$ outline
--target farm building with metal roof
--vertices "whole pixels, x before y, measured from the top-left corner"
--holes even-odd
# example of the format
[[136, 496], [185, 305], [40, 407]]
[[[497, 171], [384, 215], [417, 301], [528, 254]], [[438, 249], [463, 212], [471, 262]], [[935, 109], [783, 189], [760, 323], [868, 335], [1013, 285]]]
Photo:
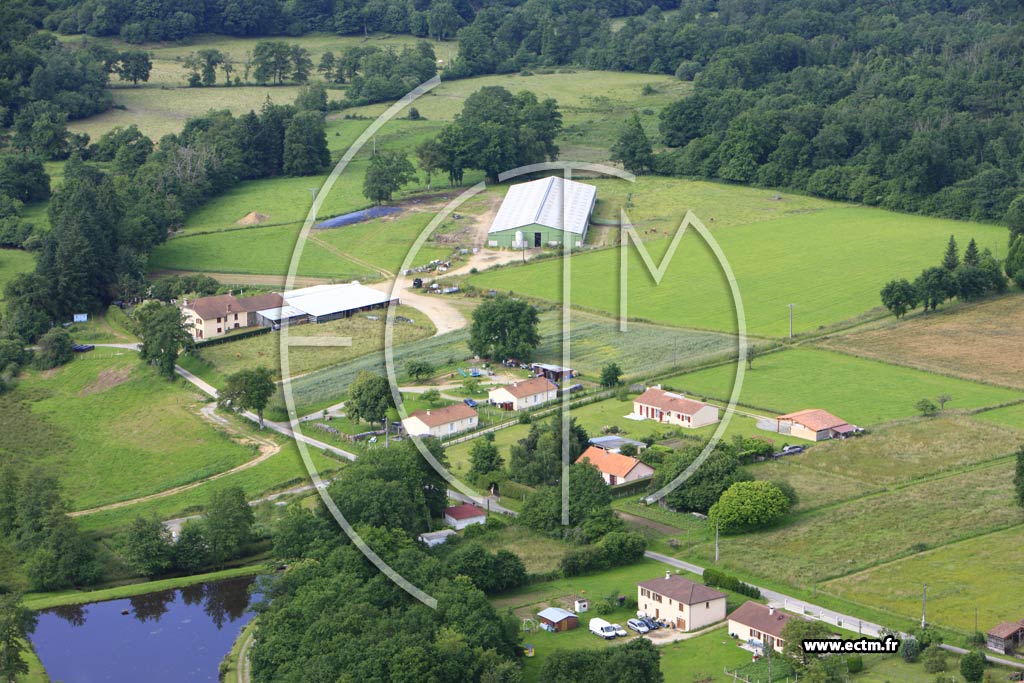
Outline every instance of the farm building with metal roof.
[[488, 246], [521, 249], [546, 246], [557, 246], [567, 242], [574, 247], [581, 247], [585, 240], [591, 215], [596, 201], [596, 190], [594, 186], [554, 176], [517, 184], [510, 187], [489, 229]]

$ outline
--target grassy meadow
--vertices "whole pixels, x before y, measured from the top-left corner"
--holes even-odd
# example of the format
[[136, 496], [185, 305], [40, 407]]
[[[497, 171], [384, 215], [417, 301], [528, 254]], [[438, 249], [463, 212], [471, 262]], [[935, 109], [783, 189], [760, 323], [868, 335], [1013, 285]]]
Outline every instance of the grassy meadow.
[[153, 370], [140, 364], [135, 352], [99, 348], [54, 371], [24, 373], [15, 390], [1, 396], [5, 438], [0, 451], [28, 466], [39, 465], [58, 475], [72, 509], [82, 509], [147, 495], [201, 479], [244, 463], [257, 455], [256, 445], [241, 444], [203, 419], [197, 412], [204, 402], [187, 384], [159, 379]]
[[931, 622], [950, 625], [963, 631], [974, 632], [975, 608], [978, 614], [978, 626], [982, 632], [1001, 622], [1015, 619], [1020, 595], [1020, 583], [1013, 580], [994, 580], [996, 576], [1009, 577], [1018, 576], [1020, 569], [1020, 555], [1006, 550], [1021, 547], [1024, 542], [1024, 524], [1012, 528], [958, 542], [829, 582], [823, 586], [824, 590], [859, 602], [909, 615], [920, 613], [922, 583], [928, 583], [928, 615]]
[[[924, 397], [933, 400], [943, 392], [954, 397], [946, 406], [947, 410], [976, 408], [1024, 398], [1020, 393], [1009, 389], [948, 377], [825, 350], [800, 347], [764, 355], [754, 360], [753, 369], [746, 372], [740, 398], [741, 402], [767, 414], [781, 414], [808, 408], [821, 408], [863, 427], [917, 414], [915, 404]], [[718, 397], [727, 397], [734, 381], [735, 367], [731, 363], [665, 380], [665, 384], [690, 395]]]
[[1024, 405], [1018, 404], [979, 413], [973, 419], [986, 423], [1000, 425], [1020, 432], [1024, 432]]
[[[1006, 238], [1002, 227], [900, 214], [864, 207], [830, 208], [718, 230], [704, 217], [735, 273], [745, 311], [748, 333], [757, 336], [783, 336], [789, 333], [787, 304], [795, 303], [794, 331], [799, 334], [817, 331], [880, 307], [878, 292], [884, 283], [895, 276], [914, 277], [923, 268], [937, 263], [951, 232], [964, 244], [973, 235], [982, 245]], [[659, 286], [654, 281], [634, 248], [628, 259], [628, 314], [633, 317], [691, 328], [736, 331], [736, 313], [727, 282], [713, 253], [696, 231], [687, 231]], [[619, 312], [619, 251], [601, 250], [572, 257], [573, 304], [615, 313]], [[553, 260], [485, 272], [471, 278], [472, 284], [555, 301], [561, 299], [562, 261]], [[659, 263], [671, 240], [663, 235], [645, 243], [655, 263]], [[674, 180], [666, 184], [665, 195], [672, 186], [684, 187], [688, 181]]]
[[1024, 296], [1015, 291], [1005, 296], [970, 305], [953, 304], [934, 312], [916, 314], [901, 322], [889, 321], [883, 326], [861, 332], [837, 336], [825, 342], [826, 346], [851, 353], [927, 370], [1024, 390], [1024, 355], [1020, 351], [1020, 341], [1024, 334]]

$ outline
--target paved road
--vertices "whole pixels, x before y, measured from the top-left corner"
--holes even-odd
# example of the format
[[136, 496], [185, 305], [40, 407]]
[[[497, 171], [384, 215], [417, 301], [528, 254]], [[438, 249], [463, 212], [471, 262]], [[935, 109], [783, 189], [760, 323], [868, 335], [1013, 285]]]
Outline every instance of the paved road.
[[[761, 592], [772, 604], [834, 625], [872, 637], [879, 637], [883, 626], [800, 600], [774, 590], [758, 587]], [[699, 575], [703, 574], [704, 568], [692, 563], [651, 551], [646, 551], [645, 557]], [[1024, 662], [1010, 660], [986, 654], [987, 660], [992, 663], [1020, 669], [1024, 669]], [[969, 650], [949, 645], [941, 645], [944, 650], [959, 654], [965, 654]]]

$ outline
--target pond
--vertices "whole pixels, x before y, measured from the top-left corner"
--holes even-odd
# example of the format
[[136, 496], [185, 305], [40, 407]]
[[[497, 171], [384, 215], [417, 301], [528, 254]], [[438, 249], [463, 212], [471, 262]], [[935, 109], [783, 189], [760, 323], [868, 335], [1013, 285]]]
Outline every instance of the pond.
[[255, 578], [245, 577], [147, 594], [125, 599], [55, 608], [39, 612], [38, 626], [32, 638], [33, 645], [51, 680], [66, 683], [126, 683], [144, 680], [150, 683], [183, 683], [193, 681], [218, 681], [218, 665], [230, 650], [239, 633], [253, 616], [248, 607], [256, 596], [249, 592]]

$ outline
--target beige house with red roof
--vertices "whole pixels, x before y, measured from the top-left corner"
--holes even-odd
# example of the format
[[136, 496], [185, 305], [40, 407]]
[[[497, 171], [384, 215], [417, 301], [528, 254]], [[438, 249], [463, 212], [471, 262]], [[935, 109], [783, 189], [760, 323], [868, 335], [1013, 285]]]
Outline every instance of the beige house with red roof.
[[677, 575], [666, 572], [664, 577], [638, 583], [638, 609], [649, 617], [670, 623], [673, 627], [682, 631], [694, 631], [724, 620], [726, 616], [727, 594]]
[[719, 422], [719, 407], [687, 398], [680, 394], [669, 392], [655, 386], [648, 389], [634, 400], [633, 415], [641, 419], [649, 419], [664, 423], [690, 428], [697, 428]]
[[418, 436], [432, 436], [442, 439], [476, 428], [478, 424], [478, 415], [477, 411], [463, 403], [457, 403], [446, 407], [435, 409], [423, 409], [415, 411], [402, 421], [403, 428], [409, 435]]
[[610, 485], [615, 485], [646, 478], [653, 476], [654, 469], [637, 458], [610, 451], [591, 445], [576, 461], [576, 463], [588, 462], [597, 468], [601, 473], [606, 483]]
[[772, 648], [777, 652], [781, 653], [785, 644], [782, 635], [782, 631], [791, 620], [799, 617], [783, 612], [773, 607], [764, 605], [749, 600], [728, 616], [728, 626], [729, 634], [755, 649]]
[[272, 293], [240, 298], [230, 294], [203, 297], [184, 301], [181, 308], [187, 326], [194, 339], [198, 341], [224, 335], [233, 330], [259, 325], [255, 312], [270, 308], [281, 307], [285, 302], [280, 294]]
[[862, 429], [824, 410], [818, 409], [808, 409], [776, 417], [777, 431], [781, 434], [787, 434], [800, 438], [812, 441], [820, 441], [835, 438], [844, 438]]
[[536, 377], [531, 379], [517, 382], [490, 390], [488, 394], [489, 401], [493, 404], [515, 411], [525, 410], [539, 406], [556, 399], [558, 387], [551, 381], [544, 377]]
[[486, 522], [487, 513], [482, 509], [470, 503], [466, 503], [446, 508], [444, 515], [445, 523], [457, 530], [461, 530], [473, 524], [482, 524]]

